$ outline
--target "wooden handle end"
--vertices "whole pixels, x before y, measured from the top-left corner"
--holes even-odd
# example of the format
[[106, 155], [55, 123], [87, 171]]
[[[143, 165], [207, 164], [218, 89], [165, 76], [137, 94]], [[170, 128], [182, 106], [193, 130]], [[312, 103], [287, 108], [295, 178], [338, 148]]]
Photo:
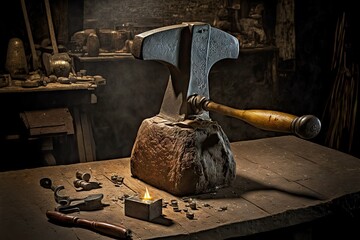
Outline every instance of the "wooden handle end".
[[298, 136], [304, 139], [310, 139], [316, 137], [319, 133], [321, 129], [321, 123], [319, 119], [316, 116], [312, 115], [303, 115], [305, 116], [301, 116], [294, 119], [291, 125], [292, 132]]

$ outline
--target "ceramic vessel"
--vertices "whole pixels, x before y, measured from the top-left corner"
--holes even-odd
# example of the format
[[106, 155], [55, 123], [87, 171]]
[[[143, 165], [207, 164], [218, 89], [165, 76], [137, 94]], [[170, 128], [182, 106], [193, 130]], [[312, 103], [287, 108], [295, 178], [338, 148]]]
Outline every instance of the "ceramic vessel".
[[24, 75], [28, 74], [28, 66], [23, 43], [21, 39], [19, 38], [12, 38], [9, 40], [6, 59], [5, 67], [6, 69], [10, 74], [12, 78], [16, 78], [20, 76], [20, 75]]
[[94, 33], [90, 33], [88, 37], [87, 38], [87, 44], [86, 44], [88, 56], [93, 57], [98, 56], [99, 54], [100, 44], [98, 36]]

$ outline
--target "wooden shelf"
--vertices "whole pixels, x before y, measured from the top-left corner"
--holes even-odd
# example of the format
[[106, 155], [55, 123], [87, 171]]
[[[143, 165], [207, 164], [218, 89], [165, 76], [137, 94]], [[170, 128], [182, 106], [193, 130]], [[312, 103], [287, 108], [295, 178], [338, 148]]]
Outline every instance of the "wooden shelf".
[[30, 88], [26, 88], [19, 86], [9, 86], [1, 88], [0, 89], [0, 94], [3, 93], [14, 93], [33, 92], [45, 92], [50, 91], [79, 90], [94, 90], [97, 86], [97, 85], [89, 83], [74, 83], [68, 84], [54, 83], [50, 83], [45, 86], [42, 86]]
[[75, 58], [81, 62], [93, 62], [112, 61], [117, 61], [123, 59], [134, 59], [133, 55], [130, 53], [100, 53], [99, 56], [94, 57], [90, 57], [86, 55], [82, 54], [71, 54], [69, 55]]

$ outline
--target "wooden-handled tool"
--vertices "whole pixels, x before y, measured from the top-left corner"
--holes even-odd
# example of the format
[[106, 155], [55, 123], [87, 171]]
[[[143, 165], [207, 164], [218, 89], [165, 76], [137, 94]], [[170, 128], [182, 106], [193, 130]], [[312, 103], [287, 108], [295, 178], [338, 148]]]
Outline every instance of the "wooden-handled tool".
[[97, 221], [93, 221], [77, 217], [68, 215], [54, 211], [47, 211], [46, 214], [49, 219], [49, 220], [62, 224], [66, 224], [80, 227], [95, 231], [102, 234], [113, 237], [117, 239], [130, 239], [131, 237], [131, 230], [125, 228], [124, 226], [112, 224], [104, 222]]
[[[159, 116], [168, 120], [178, 122], [191, 118], [210, 119], [207, 111], [213, 111], [240, 119], [258, 128], [266, 130], [296, 134], [299, 137], [307, 139], [315, 137], [319, 133], [321, 126], [320, 121], [315, 116], [307, 115], [300, 117], [289, 114], [274, 111], [258, 110], [241, 110], [232, 108], [210, 101], [208, 74], [215, 63], [224, 59], [238, 59], [240, 47], [238, 39], [232, 35], [219, 29], [213, 27], [206, 23], [198, 22], [189, 22], [181, 24], [158, 28], [136, 35], [134, 39], [131, 51], [134, 57], [143, 60], [153, 60], [158, 61], [168, 67], [170, 74], [160, 111]], [[239, 9], [238, 4], [234, 2], [232, 9]]]
[[321, 122], [317, 117], [312, 115], [296, 116], [291, 114], [269, 110], [244, 110], [232, 108], [221, 104], [216, 103], [199, 95], [194, 95], [189, 97], [188, 101], [195, 112], [204, 111], [212, 111], [242, 120], [260, 129], [277, 132], [291, 133], [305, 139], [311, 139], [319, 134], [321, 127]]
[[52, 18], [51, 13], [50, 5], [49, 0], [44, 0], [45, 4], [46, 14], [48, 23], [50, 38], [51, 38], [51, 42], [54, 54], [58, 54], [59, 53], [57, 44], [55, 34]]
[[35, 45], [33, 39], [32, 33], [28, 16], [27, 11], [25, 0], [21, 0], [21, 2], [22, 10], [25, 22], [27, 33], [29, 41], [32, 57], [32, 64], [33, 70], [37, 70], [40, 66], [39, 60], [36, 52]]
[[69, 77], [69, 74], [72, 69], [71, 60], [70, 56], [65, 52], [59, 53], [59, 49], [57, 43], [54, 27], [52, 19], [51, 10], [49, 0], [44, 0], [47, 19], [49, 31], [53, 52], [53, 54], [46, 53], [42, 54], [43, 62], [46, 72], [47, 75], [53, 74], [57, 76], [58, 77]]

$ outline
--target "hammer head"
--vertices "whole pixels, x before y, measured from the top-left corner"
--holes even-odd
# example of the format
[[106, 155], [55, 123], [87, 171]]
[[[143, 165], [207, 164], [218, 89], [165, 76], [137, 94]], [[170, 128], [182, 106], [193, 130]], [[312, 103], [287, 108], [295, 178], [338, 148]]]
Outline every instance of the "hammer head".
[[172, 121], [182, 121], [191, 117], [197, 117], [210, 120], [208, 112], [194, 113], [188, 105], [187, 101], [188, 97], [197, 94], [209, 98], [209, 90], [208, 77], [211, 67], [217, 62], [223, 59], [230, 58], [237, 58], [239, 51], [239, 40], [230, 34], [218, 29], [212, 27], [208, 24], [199, 22], [191, 22], [154, 29], [135, 36], [132, 48], [132, 53], [135, 58], [146, 60], [155, 60], [160, 62], [167, 66], [170, 72], [168, 83], [159, 114], [162, 117]]

